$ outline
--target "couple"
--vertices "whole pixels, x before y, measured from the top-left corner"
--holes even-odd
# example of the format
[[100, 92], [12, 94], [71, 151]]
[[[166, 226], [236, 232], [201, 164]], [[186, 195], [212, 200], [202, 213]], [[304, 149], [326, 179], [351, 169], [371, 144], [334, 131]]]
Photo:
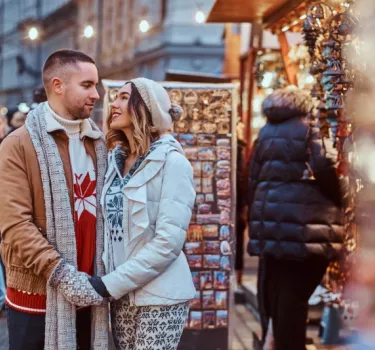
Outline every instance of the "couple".
[[192, 168], [184, 156], [180, 144], [167, 132], [182, 113], [181, 106], [172, 104], [166, 91], [161, 85], [144, 78], [131, 79], [120, 89], [111, 107], [106, 139], [89, 117], [95, 102], [99, 97], [96, 87], [98, 83], [98, 72], [94, 61], [84, 53], [72, 50], [60, 50], [50, 55], [43, 68], [43, 80], [48, 99], [29, 114], [25, 125], [5, 139], [0, 148], [0, 230], [2, 235], [1, 254], [6, 267], [9, 340], [11, 350], [108, 349], [108, 301], [110, 301], [112, 333], [117, 349], [176, 349], [188, 316], [188, 301], [194, 296], [195, 291], [188, 265], [182, 250], [195, 199]]

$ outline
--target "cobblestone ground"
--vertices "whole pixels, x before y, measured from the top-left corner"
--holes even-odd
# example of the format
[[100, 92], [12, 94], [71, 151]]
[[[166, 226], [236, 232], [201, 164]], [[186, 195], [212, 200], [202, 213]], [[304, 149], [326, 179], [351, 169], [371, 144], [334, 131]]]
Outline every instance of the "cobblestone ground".
[[[230, 350], [253, 350], [252, 344], [253, 342], [252, 331], [254, 331], [254, 328], [259, 327], [257, 323], [251, 313], [242, 305], [238, 305], [232, 310], [231, 317], [232, 322], [231, 331], [232, 336], [231, 339], [231, 344]], [[8, 336], [6, 320], [6, 312], [4, 311], [0, 313], [0, 350], [9, 350], [8, 341]], [[115, 350], [115, 349], [112, 343], [109, 350]]]

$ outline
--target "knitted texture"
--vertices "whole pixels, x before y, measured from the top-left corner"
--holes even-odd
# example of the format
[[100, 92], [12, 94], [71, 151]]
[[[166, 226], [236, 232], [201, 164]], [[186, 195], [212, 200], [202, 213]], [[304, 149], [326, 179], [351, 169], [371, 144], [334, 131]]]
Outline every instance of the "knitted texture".
[[[47, 240], [58, 250], [65, 261], [77, 268], [77, 257], [74, 224], [63, 165], [58, 148], [53, 137], [46, 130], [46, 118], [50, 113], [44, 104], [40, 104], [37, 108], [30, 112], [26, 121], [26, 127], [30, 135], [37, 156], [41, 174], [46, 210]], [[68, 302], [63, 295], [57, 288], [47, 285], [47, 297], [45, 343], [45, 350], [68, 350], [76, 348], [76, 307]], [[99, 138], [95, 143], [97, 162], [97, 234], [95, 271], [96, 275], [104, 275], [104, 266], [101, 260], [104, 244], [103, 222], [99, 198], [103, 187], [106, 164], [106, 150], [104, 140]], [[92, 349], [108, 349], [108, 306], [92, 306]], [[94, 123], [90, 121], [93, 128], [98, 130]]]
[[169, 96], [167, 92], [161, 84], [157, 83], [152, 80], [145, 78], [137, 78], [130, 81], [135, 85], [143, 100], [147, 106], [151, 114], [152, 118], [153, 125], [161, 131], [165, 131], [172, 128], [172, 116], [170, 115], [171, 103]]
[[99, 305], [103, 302], [103, 298], [98, 294], [89, 281], [87, 273], [77, 271], [77, 270], [74, 266], [64, 263], [62, 259], [51, 275], [48, 283], [53, 287], [57, 287], [63, 293], [65, 297], [71, 304], [82, 307], [85, 307], [93, 305]]

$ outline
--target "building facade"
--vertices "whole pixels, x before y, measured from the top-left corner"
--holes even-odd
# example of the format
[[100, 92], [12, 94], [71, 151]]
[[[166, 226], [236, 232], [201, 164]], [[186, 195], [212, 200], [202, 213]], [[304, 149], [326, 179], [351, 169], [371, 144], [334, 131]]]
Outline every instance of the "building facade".
[[[198, 24], [194, 18], [197, 8], [193, 1], [179, 0], [90, 0], [71, 1], [65, 0], [0, 0], [0, 105], [14, 108], [21, 102], [32, 103], [32, 90], [41, 84], [40, 72], [43, 63], [50, 53], [60, 48], [70, 48], [82, 50], [95, 58], [99, 69], [100, 78], [113, 79], [126, 79], [137, 76], [143, 76], [157, 80], [163, 80], [167, 71], [175, 71], [218, 74], [222, 72], [224, 52], [223, 35], [224, 26], [217, 24]], [[38, 28], [39, 37], [33, 42], [26, 36], [31, 25]], [[200, 10], [207, 14], [213, 0], [200, 1]], [[141, 32], [139, 25], [142, 20], [146, 20], [150, 27], [146, 33]], [[93, 29], [93, 37], [87, 37], [83, 35], [85, 28], [90, 25]]]
[[[33, 89], [41, 84], [41, 69], [43, 62], [48, 55], [55, 50], [62, 47], [75, 47], [76, 27], [76, 6], [73, 1], [61, 0], [0, 0], [0, 105], [6, 106], [13, 109], [21, 102], [31, 103]], [[33, 41], [28, 38], [28, 30], [33, 27], [38, 29], [38, 37]]]

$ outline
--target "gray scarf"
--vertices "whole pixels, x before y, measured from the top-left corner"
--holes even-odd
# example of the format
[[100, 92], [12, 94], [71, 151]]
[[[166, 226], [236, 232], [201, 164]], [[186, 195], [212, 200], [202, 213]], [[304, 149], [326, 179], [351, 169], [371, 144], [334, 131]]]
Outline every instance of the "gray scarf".
[[[74, 223], [71, 210], [71, 206], [62, 161], [56, 144], [53, 137], [46, 131], [46, 118], [50, 113], [44, 104], [40, 104], [37, 108], [29, 113], [26, 122], [26, 127], [29, 133], [36, 152], [41, 172], [46, 210], [47, 238], [61, 255], [67, 263], [77, 267], [77, 256]], [[45, 338], [45, 350], [69, 350], [76, 349], [76, 307], [70, 304], [56, 288], [47, 286], [47, 296]], [[104, 240], [103, 219], [100, 205], [100, 201], [106, 167], [106, 147], [102, 138], [95, 141], [95, 148], [97, 160], [96, 187], [97, 209], [95, 269], [95, 274], [101, 276], [105, 274], [104, 265], [102, 261], [102, 255], [104, 247]], [[103, 350], [108, 349], [108, 306], [92, 306], [91, 341], [91, 349]], [[95, 124], [90, 120], [93, 129], [99, 130]]]

